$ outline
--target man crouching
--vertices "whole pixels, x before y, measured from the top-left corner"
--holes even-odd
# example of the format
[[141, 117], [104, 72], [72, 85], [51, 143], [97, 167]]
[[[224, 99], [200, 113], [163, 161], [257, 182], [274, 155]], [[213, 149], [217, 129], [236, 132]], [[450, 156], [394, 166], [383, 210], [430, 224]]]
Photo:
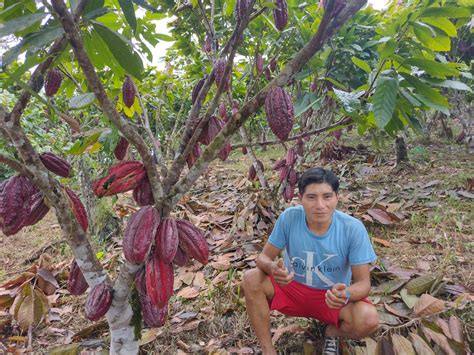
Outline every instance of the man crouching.
[[[360, 221], [336, 209], [338, 198], [339, 181], [333, 173], [322, 168], [313, 168], [306, 171], [300, 178], [298, 182], [300, 205], [286, 209], [279, 217], [271, 234], [256, 262], [257, 267], [244, 273], [243, 284], [248, 315], [264, 354], [277, 354], [271, 339], [270, 324], [270, 310], [276, 310], [290, 316], [314, 318], [327, 324], [323, 354], [339, 354], [339, 337], [359, 339], [369, 335], [378, 328], [379, 318], [376, 309], [367, 298], [371, 287], [370, 282], [369, 263], [375, 261], [376, 257], [366, 229]], [[284, 261], [278, 257], [284, 249]]]

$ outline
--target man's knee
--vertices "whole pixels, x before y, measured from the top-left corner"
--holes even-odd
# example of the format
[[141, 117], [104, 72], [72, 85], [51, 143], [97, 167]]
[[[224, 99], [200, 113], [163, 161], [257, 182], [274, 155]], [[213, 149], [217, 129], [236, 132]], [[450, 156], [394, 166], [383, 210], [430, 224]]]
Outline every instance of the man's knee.
[[361, 301], [355, 308], [353, 313], [354, 325], [355, 336], [358, 338], [362, 338], [371, 334], [376, 331], [379, 325], [379, 317], [376, 308], [371, 304]]
[[243, 289], [247, 292], [251, 292], [260, 289], [262, 284], [264, 280], [264, 274], [260, 269], [256, 268], [253, 268], [255, 269], [248, 270], [243, 274], [242, 285]]

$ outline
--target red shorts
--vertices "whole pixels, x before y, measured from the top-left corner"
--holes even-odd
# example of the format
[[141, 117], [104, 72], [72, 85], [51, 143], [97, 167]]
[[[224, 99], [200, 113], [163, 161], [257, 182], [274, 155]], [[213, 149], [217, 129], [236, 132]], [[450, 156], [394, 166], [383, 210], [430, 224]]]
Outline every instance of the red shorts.
[[[327, 324], [333, 324], [339, 327], [339, 313], [342, 308], [338, 309], [329, 308], [325, 301], [325, 296], [326, 290], [312, 288], [292, 280], [287, 286], [281, 286], [277, 284], [272, 276], [269, 276], [275, 291], [273, 299], [269, 303], [270, 309], [278, 311], [289, 316], [300, 317], [307, 317], [316, 319]], [[367, 298], [362, 301], [372, 304]]]

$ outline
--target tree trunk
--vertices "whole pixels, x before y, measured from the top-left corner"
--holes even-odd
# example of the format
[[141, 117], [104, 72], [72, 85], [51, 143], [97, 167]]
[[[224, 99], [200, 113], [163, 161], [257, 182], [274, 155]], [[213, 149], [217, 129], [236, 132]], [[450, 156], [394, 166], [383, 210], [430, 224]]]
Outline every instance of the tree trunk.
[[396, 140], [396, 150], [397, 164], [399, 164], [403, 162], [408, 162], [408, 158], [406, 146], [404, 139], [401, 137], [397, 137]]

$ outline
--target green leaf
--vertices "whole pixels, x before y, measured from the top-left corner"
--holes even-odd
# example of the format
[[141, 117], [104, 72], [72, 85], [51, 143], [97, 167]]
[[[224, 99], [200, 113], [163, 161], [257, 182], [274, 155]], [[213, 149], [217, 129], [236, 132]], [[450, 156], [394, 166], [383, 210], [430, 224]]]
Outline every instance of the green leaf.
[[434, 86], [449, 88], [457, 90], [466, 91], [472, 92], [472, 90], [469, 86], [464, 83], [459, 81], [449, 80], [443, 80], [427, 79], [427, 78], [423, 80]]
[[313, 72], [313, 70], [311, 69], [308, 69], [301, 71], [294, 76], [294, 79], [298, 81], [300, 81], [311, 75]]
[[431, 60], [424, 59], [418, 58], [411, 58], [405, 61], [406, 65], [407, 64], [413, 65], [419, 68], [425, 70], [429, 74], [435, 77], [442, 78], [443, 80], [447, 76], [455, 76], [459, 75], [459, 71], [451, 66], [447, 63], [441, 63]]
[[437, 35], [435, 31], [428, 25], [418, 21], [410, 23], [413, 25], [415, 34], [419, 41], [428, 48], [434, 51], [449, 51], [451, 47], [451, 39], [447, 36]]
[[135, 33], [136, 29], [137, 23], [135, 15], [135, 11], [134, 9], [132, 0], [118, 0], [126, 19], [128, 23]]
[[313, 108], [317, 110], [320, 106], [322, 99], [315, 94], [311, 92], [306, 92], [304, 95], [300, 95], [297, 99], [294, 108], [294, 116], [297, 117], [308, 110], [308, 109]]
[[458, 18], [471, 17], [471, 11], [467, 8], [462, 7], [458, 6], [445, 6], [441, 7], [430, 7], [425, 9], [420, 15], [420, 17], [439, 17]]
[[423, 21], [427, 24], [431, 25], [440, 29], [444, 32], [450, 37], [456, 37], [457, 35], [457, 30], [455, 26], [449, 19], [441, 17], [428, 17], [423, 19]]
[[392, 55], [395, 51], [398, 46], [398, 43], [392, 38], [389, 39], [389, 40], [384, 43], [379, 47], [379, 51], [381, 56], [381, 59], [384, 59]]
[[396, 98], [398, 93], [398, 80], [395, 78], [382, 76], [377, 79], [373, 102], [374, 106], [374, 112], [377, 126], [382, 129], [387, 125], [392, 118], [396, 102]]
[[352, 62], [358, 67], [363, 70], [367, 73], [370, 73], [371, 71], [371, 69], [368, 63], [354, 56], [352, 57], [351, 58]]
[[225, 16], [231, 16], [233, 13], [235, 6], [235, 4], [236, 0], [226, 0], [225, 3]]
[[67, 151], [66, 150], [66, 154], [71, 155], [79, 155], [83, 153], [87, 148], [95, 144], [99, 138], [101, 134], [102, 130], [101, 131], [92, 133], [91, 135], [81, 138], [77, 139], [74, 143], [72, 147]]
[[42, 20], [47, 14], [43, 12], [39, 12], [28, 15], [20, 17], [2, 24], [0, 24], [0, 37], [4, 37], [4, 36], [13, 34], [26, 29], [38, 22]]
[[93, 21], [94, 28], [101, 38], [103, 39], [111, 53], [123, 69], [140, 80], [142, 76], [143, 66], [142, 60], [136, 52], [132, 50], [130, 46], [124, 38], [116, 32], [97, 22]]
[[174, 38], [171, 36], [165, 34], [155, 33], [154, 36], [163, 41], [168, 41], [166, 42], [174, 41]]
[[445, 107], [445, 108], [449, 107], [448, 101], [440, 92], [426, 84], [421, 81], [417, 78], [405, 73], [399, 73], [405, 79], [406, 83], [403, 83], [403, 86], [407, 86], [406, 84], [414, 88], [420, 96], [422, 96], [432, 103], [440, 105]]
[[76, 109], [83, 108], [93, 103], [95, 99], [95, 97], [94, 93], [84, 93], [86, 94], [81, 94], [74, 97], [70, 99], [69, 104], [69, 108], [72, 109]]

